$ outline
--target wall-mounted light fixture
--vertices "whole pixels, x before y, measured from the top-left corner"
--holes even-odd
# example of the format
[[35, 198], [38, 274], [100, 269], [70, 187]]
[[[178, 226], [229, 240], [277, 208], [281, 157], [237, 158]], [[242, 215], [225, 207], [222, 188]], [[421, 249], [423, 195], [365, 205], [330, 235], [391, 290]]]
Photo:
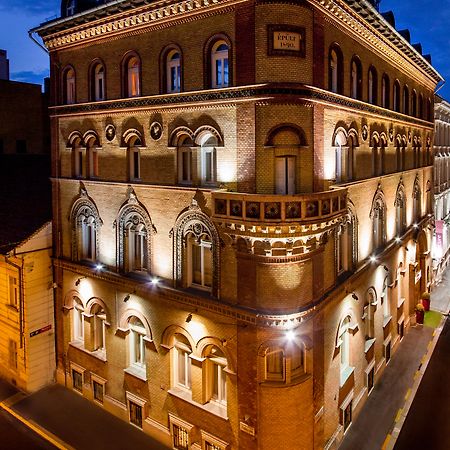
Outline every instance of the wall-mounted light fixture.
[[75, 281], [75, 286], [79, 286], [79, 285], [81, 282], [81, 280], [86, 278], [88, 277], [84, 276], [79, 278]]
[[186, 323], [190, 323], [193, 317], [192, 313], [189, 313], [185, 320]]
[[97, 265], [96, 263], [95, 269], [98, 271], [102, 270], [104, 268], [103, 264], [99, 263]]
[[389, 268], [385, 265], [383, 265], [384, 270], [388, 272], [389, 270]]
[[359, 300], [358, 296], [353, 292], [352, 294], [352, 298], [355, 300]]
[[158, 285], [160, 280], [156, 277], [153, 277], [150, 281], [151, 284], [154, 285]]
[[377, 258], [373, 255], [370, 256], [370, 261], [372, 262], [376, 262], [377, 260]]

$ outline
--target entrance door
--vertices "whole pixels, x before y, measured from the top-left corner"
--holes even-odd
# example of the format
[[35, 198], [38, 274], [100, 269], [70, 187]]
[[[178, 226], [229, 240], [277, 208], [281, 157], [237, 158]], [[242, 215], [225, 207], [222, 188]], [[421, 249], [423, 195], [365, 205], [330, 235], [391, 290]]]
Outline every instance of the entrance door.
[[285, 195], [291, 195], [295, 194], [295, 157], [291, 156], [287, 156], [283, 157], [276, 157], [276, 194]]

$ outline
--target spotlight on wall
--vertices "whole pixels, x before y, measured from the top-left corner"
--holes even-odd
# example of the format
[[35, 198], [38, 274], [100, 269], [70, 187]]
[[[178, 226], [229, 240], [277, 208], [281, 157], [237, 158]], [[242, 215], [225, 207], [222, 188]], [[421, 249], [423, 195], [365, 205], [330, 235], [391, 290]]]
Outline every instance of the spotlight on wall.
[[99, 263], [97, 265], [96, 263], [95, 269], [98, 271], [102, 270], [104, 268], [103, 264]]
[[130, 300], [130, 294], [128, 294], [124, 297], [123, 301], [126, 302]]
[[376, 262], [377, 259], [376, 258], [373, 254], [371, 257], [370, 255], [370, 261], [372, 262]]
[[359, 300], [358, 296], [354, 293], [352, 293], [352, 298], [357, 301], [358, 300]]
[[385, 265], [383, 265], [384, 270], [388, 272], [389, 270], [389, 268]]
[[186, 323], [190, 323], [193, 317], [192, 313], [189, 313], [185, 320]]
[[79, 285], [81, 282], [81, 280], [86, 278], [86, 276], [85, 276], [78, 278], [75, 282], [75, 286], [79, 286]]
[[401, 238], [400, 237], [396, 237], [395, 240], [396, 243], [400, 243], [401, 242]]
[[290, 341], [294, 340], [295, 336], [295, 334], [293, 330], [288, 330], [286, 334], [286, 338]]
[[158, 284], [160, 280], [158, 278], [154, 277], [155, 278], [152, 278], [150, 282], [152, 285], [156, 285]]
[[416, 222], [415, 224], [414, 222], [413, 227], [417, 229], [418, 227], [419, 229], [419, 226]]

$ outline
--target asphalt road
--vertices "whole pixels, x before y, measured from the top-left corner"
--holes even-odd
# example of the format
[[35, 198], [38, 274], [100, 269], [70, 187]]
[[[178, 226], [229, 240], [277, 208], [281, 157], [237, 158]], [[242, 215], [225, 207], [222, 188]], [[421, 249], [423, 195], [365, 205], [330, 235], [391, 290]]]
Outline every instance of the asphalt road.
[[450, 450], [450, 323], [449, 319], [447, 319], [421, 383], [396, 443], [394, 450]]
[[56, 448], [43, 439], [4, 410], [0, 410], [0, 450], [54, 450]]

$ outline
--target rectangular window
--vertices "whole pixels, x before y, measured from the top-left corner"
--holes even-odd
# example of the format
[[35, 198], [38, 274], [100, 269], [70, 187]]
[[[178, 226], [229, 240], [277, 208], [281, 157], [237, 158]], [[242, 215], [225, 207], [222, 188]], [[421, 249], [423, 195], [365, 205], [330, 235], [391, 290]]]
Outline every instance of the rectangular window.
[[139, 405], [131, 401], [129, 401], [130, 422], [140, 428], [142, 428], [142, 406]]
[[368, 392], [370, 393], [374, 386], [374, 366], [367, 374], [367, 384]]
[[180, 182], [189, 183], [191, 182], [191, 162], [192, 158], [191, 153], [191, 149], [189, 148], [184, 148], [180, 150], [181, 154], [180, 159], [181, 157], [179, 172], [179, 176]]
[[189, 441], [188, 430], [178, 425], [174, 424], [172, 424], [173, 441], [173, 445], [175, 449], [182, 450], [188, 450], [189, 446]]
[[352, 401], [350, 401], [343, 411], [343, 422], [344, 432], [346, 431], [351, 424], [352, 422]]
[[212, 370], [213, 374], [212, 381], [212, 400], [213, 400], [226, 406], [227, 399], [226, 388], [226, 379], [225, 366], [216, 363], [212, 363]]
[[72, 369], [72, 374], [73, 388], [76, 390], [80, 392], [82, 392], [83, 377], [82, 373], [81, 373], [74, 369]]
[[388, 342], [385, 346], [385, 356], [386, 364], [390, 361], [391, 357], [391, 342]]
[[205, 442], [205, 450], [222, 450], [222, 448], [210, 442], [206, 441]]
[[25, 140], [17, 140], [16, 143], [16, 152], [20, 154], [23, 154], [27, 152], [27, 145]]
[[18, 308], [19, 300], [19, 294], [18, 279], [15, 277], [10, 275], [9, 278], [9, 305], [15, 308]]
[[14, 370], [17, 370], [18, 366], [17, 344], [17, 342], [13, 340], [9, 339], [9, 367]]
[[94, 399], [99, 402], [102, 403], [103, 403], [104, 391], [104, 386], [103, 384], [96, 381], [93, 381], [93, 387]]

